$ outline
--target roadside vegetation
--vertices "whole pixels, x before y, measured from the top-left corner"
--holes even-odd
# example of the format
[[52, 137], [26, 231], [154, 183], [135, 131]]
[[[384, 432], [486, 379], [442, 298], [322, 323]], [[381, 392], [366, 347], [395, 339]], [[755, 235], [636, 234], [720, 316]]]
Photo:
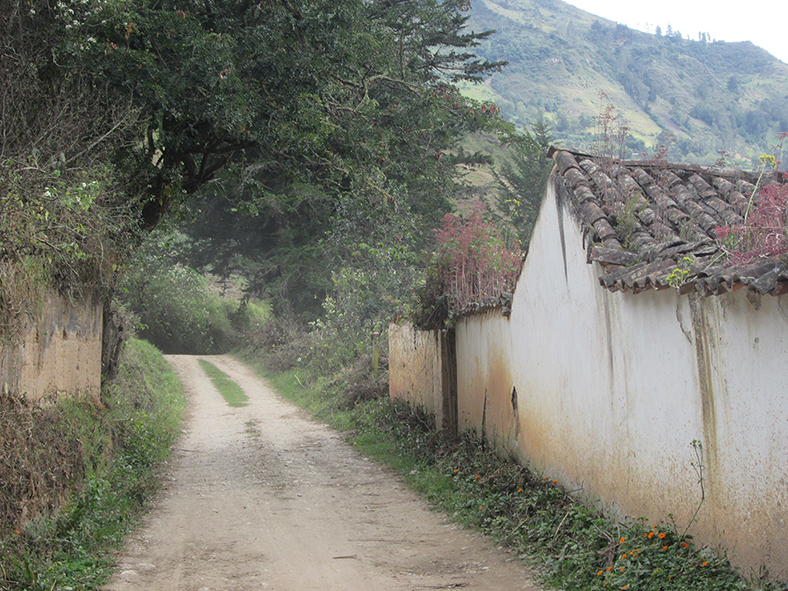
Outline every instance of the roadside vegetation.
[[158, 351], [142, 340], [130, 340], [125, 345], [117, 378], [102, 391], [100, 397], [65, 397], [43, 405], [28, 403], [24, 398], [3, 393], [0, 403], [0, 513], [0, 589], [11, 591], [94, 590], [106, 582], [112, 570], [123, 536], [131, 530], [153, 493], [158, 489], [158, 466], [169, 454], [170, 446], [179, 434], [184, 407], [181, 385]]

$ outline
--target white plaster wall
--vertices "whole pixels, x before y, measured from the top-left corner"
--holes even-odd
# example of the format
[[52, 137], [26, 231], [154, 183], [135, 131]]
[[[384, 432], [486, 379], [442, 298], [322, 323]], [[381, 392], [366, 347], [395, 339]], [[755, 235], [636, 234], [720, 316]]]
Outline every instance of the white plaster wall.
[[[746, 289], [716, 297], [679, 296], [676, 292], [612, 293], [599, 286], [597, 265], [587, 265], [581, 227], [550, 187], [539, 215], [508, 320], [493, 312], [462, 319], [456, 326], [459, 429], [472, 429], [574, 491], [581, 486], [586, 497], [614, 514], [660, 521], [673, 514], [678, 528], [686, 527], [702, 498], [692, 441], [701, 442], [706, 500], [691, 531], [700, 544], [710, 544], [728, 551], [729, 557], [749, 575], [765, 564], [774, 577], [788, 578], [788, 344], [788, 297], [749, 297]], [[435, 333], [421, 333], [405, 327], [391, 332], [392, 395], [398, 392], [441, 417], [440, 354]]]
[[456, 326], [458, 423], [460, 431], [474, 430], [479, 438], [495, 443], [501, 449], [511, 453], [517, 450], [517, 432], [518, 426], [512, 396], [510, 323], [508, 318], [503, 316], [499, 310], [492, 310], [485, 313], [460, 319]]
[[421, 408], [433, 415], [438, 429], [442, 428], [443, 410], [443, 399], [441, 379], [440, 350], [438, 339], [435, 331], [422, 331], [415, 329], [412, 325], [391, 323], [389, 327], [389, 392], [391, 397], [406, 400], [413, 405]]
[[[788, 328], [785, 298], [762, 297], [761, 310], [755, 310], [743, 291], [695, 302], [672, 291], [614, 294], [599, 287], [597, 266], [586, 264], [581, 229], [551, 190], [543, 204], [515, 296], [511, 316], [511, 380], [518, 393], [519, 430], [518, 448], [522, 458], [573, 489], [582, 485], [590, 496], [615, 513], [661, 519], [672, 513], [680, 527], [687, 524], [701, 497], [691, 441], [703, 443], [707, 500], [694, 531], [701, 539], [729, 549], [733, 560], [748, 566], [766, 558], [774, 575], [788, 563], [788, 533], [784, 524], [788, 470], [788, 406], [783, 385], [788, 374], [785, 336]], [[457, 358], [486, 355], [459, 349]], [[764, 531], [772, 532], [769, 541], [763, 539]]]

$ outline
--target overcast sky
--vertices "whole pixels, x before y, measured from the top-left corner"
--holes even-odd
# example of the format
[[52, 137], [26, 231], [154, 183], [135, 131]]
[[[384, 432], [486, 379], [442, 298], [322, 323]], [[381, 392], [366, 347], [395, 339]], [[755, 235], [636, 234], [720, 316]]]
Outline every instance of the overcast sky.
[[664, 35], [668, 24], [685, 38], [698, 40], [698, 32], [709, 33], [712, 39], [732, 42], [737, 41], [750, 41], [766, 50], [784, 62], [788, 62], [788, 3], [784, 0], [760, 0], [748, 2], [735, 2], [729, 0], [652, 0], [565, 0], [571, 4], [588, 12], [639, 30], [653, 32], [656, 26], [660, 26]]

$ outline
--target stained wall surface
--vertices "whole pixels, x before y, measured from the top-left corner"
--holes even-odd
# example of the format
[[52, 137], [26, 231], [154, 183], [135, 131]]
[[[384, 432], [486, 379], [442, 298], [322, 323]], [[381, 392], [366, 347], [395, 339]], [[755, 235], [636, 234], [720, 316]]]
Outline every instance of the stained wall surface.
[[398, 324], [392, 323], [389, 327], [389, 391], [391, 397], [408, 401], [412, 405], [423, 409], [435, 417], [437, 429], [443, 428], [443, 415], [444, 417], [440, 340], [436, 331], [420, 331], [408, 324]]
[[69, 300], [53, 293], [37, 304], [38, 312], [27, 320], [20, 334], [10, 341], [0, 344], [0, 386], [12, 392], [24, 393], [29, 400], [39, 400], [49, 394], [82, 392], [94, 395], [99, 394], [101, 383], [102, 324], [102, 304], [97, 300], [73, 305]]
[[549, 189], [534, 231], [508, 320], [493, 312], [461, 319], [456, 327], [459, 427], [474, 430], [571, 490], [583, 489], [581, 494], [613, 515], [665, 520], [672, 514], [679, 528], [685, 528], [702, 499], [697, 466], [702, 463], [705, 499], [691, 531], [698, 541], [727, 551], [732, 561], [748, 574], [765, 565], [773, 576], [788, 578], [788, 399], [788, 296], [752, 296], [745, 289], [715, 297], [679, 296], [675, 290], [614, 293], [599, 287], [597, 265], [586, 262], [582, 228], [556, 193]]

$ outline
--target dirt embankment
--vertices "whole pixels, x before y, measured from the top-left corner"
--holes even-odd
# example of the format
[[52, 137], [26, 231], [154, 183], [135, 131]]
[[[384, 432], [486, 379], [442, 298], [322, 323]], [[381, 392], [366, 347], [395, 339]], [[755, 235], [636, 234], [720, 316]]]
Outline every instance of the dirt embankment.
[[268, 589], [282, 591], [326, 590], [361, 591], [463, 588], [489, 591], [536, 590], [527, 572], [507, 554], [492, 547], [487, 540], [456, 527], [434, 513], [387, 470], [360, 455], [338, 435], [283, 400], [239, 361], [227, 356], [206, 357], [239, 384], [251, 399], [247, 407], [229, 408], [201, 370], [194, 356], [176, 356], [168, 358], [187, 388], [190, 409], [184, 434], [168, 467], [165, 488], [143, 527], [131, 540], [120, 558], [120, 569], [104, 591], [161, 590], [168, 589], [214, 591]]

